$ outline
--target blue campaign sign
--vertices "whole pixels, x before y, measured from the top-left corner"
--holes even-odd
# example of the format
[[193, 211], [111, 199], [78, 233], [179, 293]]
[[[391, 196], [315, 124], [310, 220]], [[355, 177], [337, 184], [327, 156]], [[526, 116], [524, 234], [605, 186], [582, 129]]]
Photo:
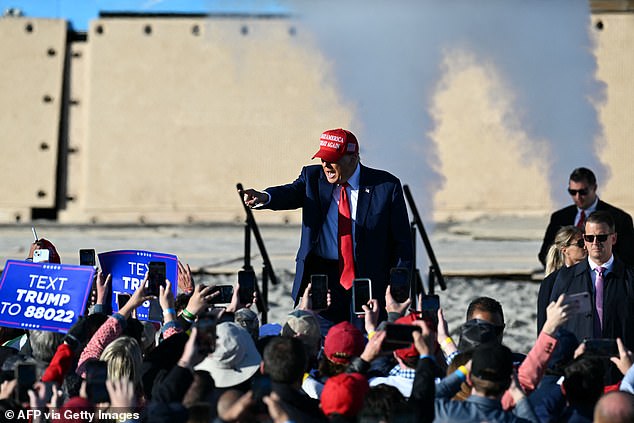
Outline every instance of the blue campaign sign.
[[64, 265], [49, 263], [36, 263], [13, 260], [7, 260], [0, 282], [0, 326], [61, 332], [66, 332], [84, 312], [91, 289], [95, 269], [91, 266]]
[[[118, 311], [117, 294], [126, 293], [132, 294], [140, 285], [143, 281], [148, 269], [148, 263], [155, 261], [161, 261], [166, 263], [166, 277], [172, 284], [172, 289], [175, 297], [177, 293], [177, 274], [178, 260], [175, 255], [154, 252], [131, 250], [121, 250], [102, 253], [99, 254], [99, 261], [104, 275], [112, 274], [112, 307], [113, 311]], [[160, 320], [162, 314], [152, 315], [153, 319], [150, 318], [150, 304], [147, 302], [137, 309], [137, 318], [141, 320]]]

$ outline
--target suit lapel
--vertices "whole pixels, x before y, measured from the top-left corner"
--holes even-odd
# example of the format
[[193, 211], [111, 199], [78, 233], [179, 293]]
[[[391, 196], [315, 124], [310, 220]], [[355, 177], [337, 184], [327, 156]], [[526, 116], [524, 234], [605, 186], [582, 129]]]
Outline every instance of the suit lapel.
[[566, 224], [574, 225], [575, 219], [578, 211], [576, 205], [571, 205], [573, 206], [569, 207], [567, 216], [565, 218], [566, 222], [571, 222]]
[[[370, 200], [373, 193], [373, 188], [370, 184], [368, 177], [367, 172], [365, 167], [361, 165], [360, 167], [359, 188], [358, 192], [356, 216], [356, 225], [361, 227], [364, 225], [368, 212], [370, 204]], [[355, 233], [358, 235], [358, 231]]]
[[587, 259], [585, 259], [575, 266], [575, 275], [580, 278], [583, 282], [584, 287], [588, 292], [593, 293], [593, 283], [590, 274], [591, 269]]

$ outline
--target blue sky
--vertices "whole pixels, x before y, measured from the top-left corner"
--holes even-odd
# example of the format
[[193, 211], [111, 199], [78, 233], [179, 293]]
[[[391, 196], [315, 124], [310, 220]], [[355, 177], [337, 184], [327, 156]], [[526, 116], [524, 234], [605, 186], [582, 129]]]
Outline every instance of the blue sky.
[[119, 12], [157, 13], [162, 12], [187, 13], [286, 13], [287, 9], [283, 7], [279, 1], [270, 0], [122, 0], [0, 0], [0, 4], [2, 12], [9, 8], [19, 8], [25, 16], [48, 18], [63, 18], [69, 20], [75, 30], [85, 31], [90, 20], [98, 17], [100, 11]]

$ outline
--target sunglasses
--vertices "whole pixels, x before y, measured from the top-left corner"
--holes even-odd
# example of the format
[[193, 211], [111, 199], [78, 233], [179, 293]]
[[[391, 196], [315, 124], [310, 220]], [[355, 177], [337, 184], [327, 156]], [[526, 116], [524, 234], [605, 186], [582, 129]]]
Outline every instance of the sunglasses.
[[587, 195], [589, 191], [588, 188], [587, 188], [576, 190], [569, 188], [567, 190], [570, 195], [574, 197], [575, 196], [578, 194], [581, 196], [583, 196]]
[[569, 243], [568, 246], [573, 246], [573, 245], [579, 248], [584, 248], [584, 240], [582, 239], [578, 239], [577, 241]]
[[583, 237], [584, 240], [589, 243], [593, 243], [595, 239], [600, 243], [602, 243], [606, 241], [611, 234], [611, 233], [607, 234], [591, 235], [584, 234]]

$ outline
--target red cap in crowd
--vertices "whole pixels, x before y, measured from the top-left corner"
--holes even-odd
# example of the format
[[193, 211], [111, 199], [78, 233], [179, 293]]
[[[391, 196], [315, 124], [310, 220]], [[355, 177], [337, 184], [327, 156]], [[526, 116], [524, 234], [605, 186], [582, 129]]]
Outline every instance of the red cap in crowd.
[[324, 343], [324, 351], [326, 355], [332, 362], [340, 364], [348, 364], [352, 358], [360, 356], [363, 351], [365, 344], [365, 339], [361, 331], [349, 322], [345, 321], [331, 327], [326, 336]]
[[331, 377], [325, 383], [321, 396], [321, 406], [323, 411], [326, 416], [336, 413], [348, 417], [355, 417], [360, 411], [363, 405], [365, 396], [369, 390], [369, 385], [367, 379], [362, 375], [358, 373], [344, 373]]
[[[419, 356], [419, 354], [413, 343], [408, 346], [408, 347], [395, 350], [396, 355], [402, 360], [407, 360]], [[411, 325], [416, 319], [416, 315], [413, 313], [403, 317], [401, 317], [394, 322], [398, 324], [402, 324]]]
[[53, 423], [86, 423], [93, 420], [91, 416], [94, 414], [95, 407], [94, 404], [85, 398], [79, 397], [72, 397], [66, 401], [56, 414], [53, 414], [54, 418], [52, 420]]

